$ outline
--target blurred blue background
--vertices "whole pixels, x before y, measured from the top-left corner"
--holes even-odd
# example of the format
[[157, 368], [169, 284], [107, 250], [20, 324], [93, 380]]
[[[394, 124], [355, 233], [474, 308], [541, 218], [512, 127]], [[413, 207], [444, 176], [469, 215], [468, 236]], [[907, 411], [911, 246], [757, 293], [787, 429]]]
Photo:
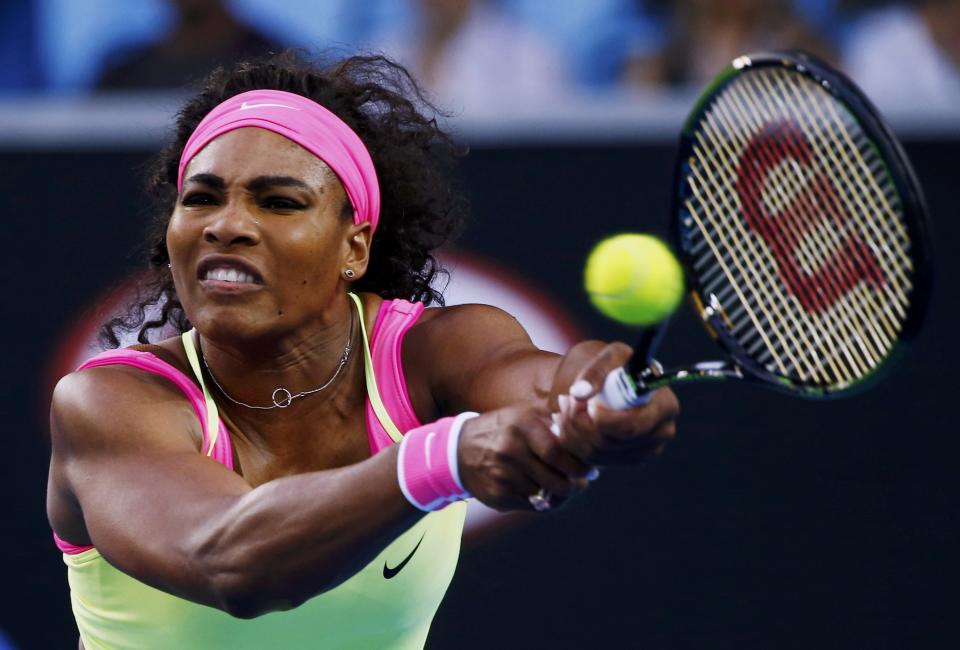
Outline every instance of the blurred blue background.
[[581, 0], [290, 0], [6, 0], [0, 12], [0, 47], [6, 64], [0, 70], [0, 94], [62, 95], [121, 89], [180, 87], [200, 77], [212, 63], [286, 47], [300, 47], [312, 52], [384, 51], [406, 62], [442, 103], [479, 111], [490, 101], [500, 108], [518, 98], [541, 99], [564, 95], [645, 92], [701, 85], [737, 54], [756, 49], [794, 47], [806, 49], [844, 68], [884, 109], [955, 110], [960, 97], [960, 8], [954, 0], [887, 2], [880, 0]]

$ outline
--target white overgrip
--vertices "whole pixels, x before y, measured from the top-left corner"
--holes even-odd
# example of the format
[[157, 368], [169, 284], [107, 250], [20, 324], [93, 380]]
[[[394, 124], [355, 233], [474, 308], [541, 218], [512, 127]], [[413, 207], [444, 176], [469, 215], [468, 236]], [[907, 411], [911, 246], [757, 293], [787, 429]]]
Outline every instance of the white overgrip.
[[603, 406], [612, 410], [623, 410], [645, 404], [649, 401], [651, 394], [647, 392], [638, 393], [635, 381], [629, 375], [624, 368], [620, 367], [608, 373], [601, 390], [594, 399]]

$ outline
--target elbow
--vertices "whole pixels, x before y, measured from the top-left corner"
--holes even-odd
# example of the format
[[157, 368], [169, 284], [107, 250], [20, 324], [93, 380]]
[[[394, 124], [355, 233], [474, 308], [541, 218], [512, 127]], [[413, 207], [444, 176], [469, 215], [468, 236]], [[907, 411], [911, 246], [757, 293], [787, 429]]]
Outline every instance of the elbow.
[[293, 599], [289, 594], [277, 589], [277, 585], [268, 583], [254, 575], [241, 572], [232, 572], [211, 578], [211, 587], [216, 607], [235, 618], [249, 620], [272, 612], [289, 610], [299, 606], [303, 601]]
[[269, 607], [264, 600], [250, 593], [237, 592], [223, 595], [220, 605], [220, 609], [234, 618], [248, 620], [256, 618], [278, 609]]
[[278, 562], [272, 562], [269, 557], [250, 549], [235, 548], [207, 554], [203, 562], [203, 571], [211, 605], [238, 619], [252, 619], [272, 612], [289, 610], [300, 606], [313, 595], [312, 591], [298, 581], [285, 575]]
[[253, 619], [268, 612], [267, 611], [262, 593], [257, 587], [257, 579], [246, 570], [245, 563], [231, 558], [209, 554], [203, 559], [205, 580], [212, 605], [238, 619]]
[[261, 616], [269, 611], [263, 598], [258, 593], [256, 589], [249, 585], [249, 581], [238, 579], [231, 579], [223, 578], [215, 581], [213, 590], [218, 608], [235, 618], [249, 620]]
[[211, 535], [194, 545], [189, 554], [194, 560], [190, 563], [198, 575], [202, 576], [203, 589], [206, 603], [236, 618], [243, 619], [252, 619], [274, 611], [290, 609], [299, 605], [290, 595], [289, 587], [277, 572], [270, 570], [271, 562], [263, 557], [263, 553], [247, 545], [228, 542], [220, 535]]
[[290, 540], [280, 535], [271, 535], [265, 532], [275, 527], [271, 518], [263, 516], [264, 510], [256, 499], [243, 499], [233, 508], [226, 509], [222, 518], [197, 531], [188, 542], [188, 557], [192, 558], [192, 565], [202, 579], [209, 604], [238, 619], [251, 619], [273, 612], [294, 609], [316, 594], [335, 586], [336, 564], [329, 560], [319, 567], [290, 551]]
[[334, 577], [315, 576], [309, 580], [286, 579], [272, 571], [264, 573], [263, 568], [271, 565], [261, 557], [255, 565], [249, 565], [249, 570], [218, 571], [210, 580], [211, 588], [215, 607], [238, 619], [252, 619], [272, 612], [285, 611], [299, 607], [308, 600], [341, 584], [348, 576], [338, 575]]

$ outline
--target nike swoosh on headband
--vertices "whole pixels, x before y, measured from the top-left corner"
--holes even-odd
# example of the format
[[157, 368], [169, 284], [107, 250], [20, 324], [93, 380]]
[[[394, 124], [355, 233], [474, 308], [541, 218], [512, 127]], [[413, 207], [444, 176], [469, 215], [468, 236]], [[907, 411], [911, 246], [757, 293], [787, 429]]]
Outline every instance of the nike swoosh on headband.
[[280, 107], [287, 108], [293, 110], [301, 110], [295, 107], [283, 104], [273, 103], [263, 103], [253, 104], [245, 102], [241, 103], [240, 110], [246, 110], [261, 107]]
[[406, 565], [417, 551], [425, 536], [425, 531], [416, 545], [410, 553], [406, 557], [406, 558], [393, 568], [388, 567], [387, 562], [384, 563], [383, 572], [383, 577], [388, 580], [396, 576]]

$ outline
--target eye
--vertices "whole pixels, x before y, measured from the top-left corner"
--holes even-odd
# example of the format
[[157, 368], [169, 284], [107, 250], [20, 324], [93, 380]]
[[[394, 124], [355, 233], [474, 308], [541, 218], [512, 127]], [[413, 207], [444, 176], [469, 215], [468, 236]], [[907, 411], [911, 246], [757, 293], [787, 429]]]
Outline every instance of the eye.
[[213, 195], [206, 192], [198, 191], [186, 194], [181, 201], [182, 205], [187, 206], [202, 206], [217, 205], [217, 200]]
[[262, 200], [261, 206], [265, 209], [280, 211], [288, 211], [301, 210], [305, 208], [303, 204], [290, 198], [281, 196], [269, 196]]

